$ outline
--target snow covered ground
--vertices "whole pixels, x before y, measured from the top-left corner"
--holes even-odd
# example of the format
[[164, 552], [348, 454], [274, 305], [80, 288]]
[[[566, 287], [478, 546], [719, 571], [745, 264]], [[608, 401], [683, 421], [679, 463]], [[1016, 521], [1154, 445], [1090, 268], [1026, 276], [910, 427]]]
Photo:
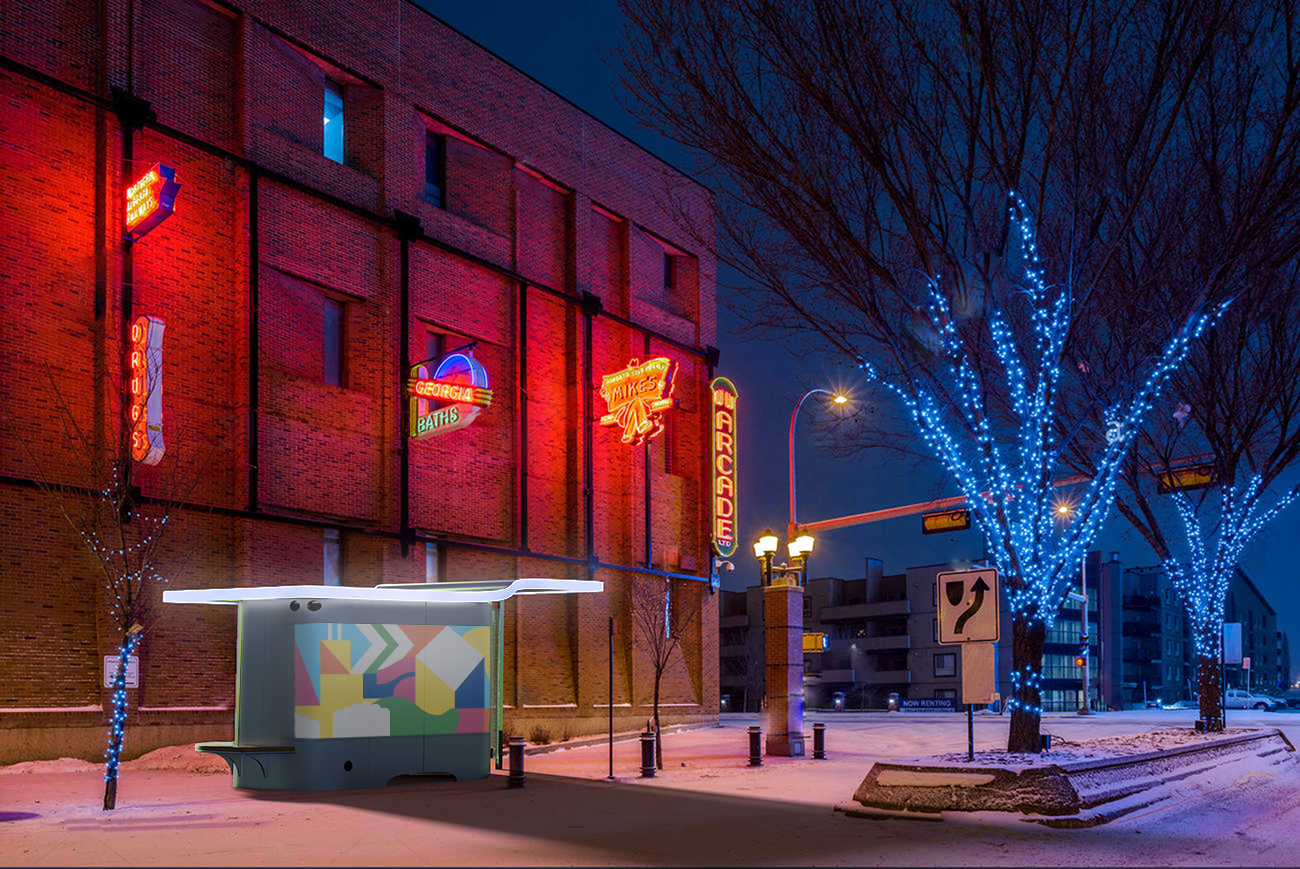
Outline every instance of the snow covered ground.
[[[482, 781], [435, 783], [333, 793], [273, 793], [235, 790], [221, 765], [218, 775], [204, 774], [189, 749], [164, 749], [123, 765], [117, 812], [100, 811], [102, 768], [63, 761], [41, 762], [0, 771], [0, 863], [15, 865], [1150, 865], [1296, 865], [1300, 847], [1300, 781], [1223, 769], [1222, 775], [1180, 785], [1172, 799], [1094, 829], [1056, 830], [984, 813], [933, 823], [852, 819], [832, 814], [831, 806], [849, 798], [873, 762], [965, 751], [965, 716], [947, 714], [848, 714], [808, 717], [827, 722], [828, 760], [765, 758], [762, 768], [747, 767], [747, 733], [752, 716], [724, 716], [722, 727], [666, 735], [665, 769], [655, 780], [638, 780], [639, 747], [635, 740], [614, 743], [615, 781], [608, 781], [608, 747], [600, 744], [527, 757], [528, 786], [507, 790], [503, 771]], [[1066, 743], [1180, 726], [1190, 728], [1195, 712], [1153, 711], [1081, 716], [1047, 715], [1043, 728]], [[1276, 726], [1300, 740], [1300, 714], [1229, 712], [1231, 727]], [[1006, 738], [1007, 718], [976, 716], [977, 750], [995, 749]]]

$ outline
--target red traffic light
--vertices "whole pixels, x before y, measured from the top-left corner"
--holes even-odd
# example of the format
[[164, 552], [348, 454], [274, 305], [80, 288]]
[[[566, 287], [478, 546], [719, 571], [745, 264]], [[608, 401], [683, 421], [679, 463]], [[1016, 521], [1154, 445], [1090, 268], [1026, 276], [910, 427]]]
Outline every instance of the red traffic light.
[[1086, 658], [1082, 656], [1075, 656], [1075, 667], [1082, 667], [1086, 665]]

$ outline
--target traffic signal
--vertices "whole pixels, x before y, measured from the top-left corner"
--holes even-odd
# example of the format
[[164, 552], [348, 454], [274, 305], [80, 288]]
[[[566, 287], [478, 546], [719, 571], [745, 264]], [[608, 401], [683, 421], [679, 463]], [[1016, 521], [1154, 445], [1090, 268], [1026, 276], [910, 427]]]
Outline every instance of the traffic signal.
[[1087, 658], [1084, 656], [1076, 656], [1075, 661], [1075, 666], [1081, 668], [1085, 666], [1087, 662]]
[[1089, 654], [1088, 637], [1085, 635], [1080, 638], [1079, 644], [1078, 653], [1075, 659], [1075, 665], [1081, 668], [1086, 666]]

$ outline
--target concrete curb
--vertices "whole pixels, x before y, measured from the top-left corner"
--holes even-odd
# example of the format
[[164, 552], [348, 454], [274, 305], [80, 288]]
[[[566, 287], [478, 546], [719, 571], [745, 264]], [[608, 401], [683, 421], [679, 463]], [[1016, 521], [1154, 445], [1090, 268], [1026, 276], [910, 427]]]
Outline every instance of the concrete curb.
[[1142, 754], [1096, 760], [1070, 761], [1036, 767], [1012, 767], [914, 763], [875, 763], [849, 802], [835, 805], [835, 811], [850, 817], [878, 820], [901, 818], [936, 820], [945, 812], [1019, 812], [1025, 820], [1056, 827], [1078, 827], [1099, 825], [1167, 798], [1160, 787], [1232, 763], [1260, 766], [1297, 765], [1294, 747], [1280, 730], [1272, 729]]
[[[602, 735], [569, 740], [565, 742], [542, 745], [530, 745], [525, 748], [525, 756], [545, 754], [557, 751], [596, 745], [607, 745], [610, 740], [609, 733]], [[663, 726], [660, 732], [663, 734], [721, 727], [721, 725], [709, 722]], [[616, 732], [613, 737], [613, 742], [622, 742], [639, 739], [641, 731], [630, 731], [628, 732]]]

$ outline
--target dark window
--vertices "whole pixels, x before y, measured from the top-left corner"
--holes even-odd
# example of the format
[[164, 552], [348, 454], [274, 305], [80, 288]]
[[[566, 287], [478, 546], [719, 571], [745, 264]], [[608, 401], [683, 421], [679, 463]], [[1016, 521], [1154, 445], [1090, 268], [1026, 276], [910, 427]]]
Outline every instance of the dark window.
[[805, 595], [803, 598], [803, 617], [807, 619], [811, 618], [812, 612], [812, 602], [810, 596]]
[[934, 689], [934, 698], [939, 699], [956, 699], [956, 689]]
[[328, 297], [324, 301], [323, 326], [323, 378], [325, 383], [336, 386], [343, 386], [344, 303]]
[[426, 130], [425, 141], [425, 185], [424, 198], [429, 202], [441, 208], [445, 208], [445, 188], [446, 142], [445, 136]]
[[441, 333], [426, 327], [424, 349], [425, 354], [424, 361], [439, 359], [445, 351], [445, 336]]
[[934, 675], [937, 677], [951, 677], [956, 675], [956, 653], [940, 653], [934, 655]]
[[665, 250], [663, 264], [664, 277], [663, 282], [664, 287], [668, 289], [672, 289], [676, 287], [675, 260], [675, 256]]
[[339, 530], [327, 528], [323, 533], [323, 584], [329, 586], [337, 586], [341, 584], [341, 543]]
[[344, 163], [344, 86], [338, 82], [327, 78], [324, 87], [323, 148], [323, 155], [339, 163]]

